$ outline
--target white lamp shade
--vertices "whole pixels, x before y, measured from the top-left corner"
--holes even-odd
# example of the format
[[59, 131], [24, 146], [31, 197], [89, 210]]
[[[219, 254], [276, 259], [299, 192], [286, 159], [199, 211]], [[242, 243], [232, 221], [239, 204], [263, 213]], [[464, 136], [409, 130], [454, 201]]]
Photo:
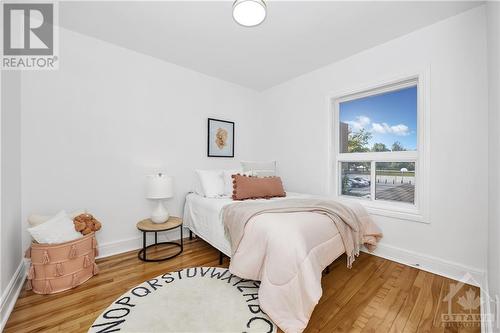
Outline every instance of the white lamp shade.
[[173, 181], [172, 177], [167, 176], [163, 174], [157, 174], [155, 175], [148, 175], [146, 182], [146, 198], [151, 199], [165, 199], [173, 197]]

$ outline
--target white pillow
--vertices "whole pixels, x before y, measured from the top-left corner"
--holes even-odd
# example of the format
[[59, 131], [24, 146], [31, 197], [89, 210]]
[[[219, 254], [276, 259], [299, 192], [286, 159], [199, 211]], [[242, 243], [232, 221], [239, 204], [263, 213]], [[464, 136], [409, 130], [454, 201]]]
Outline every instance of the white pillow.
[[203, 191], [203, 195], [208, 198], [213, 198], [220, 197], [224, 195], [224, 185], [223, 170], [195, 170], [198, 177], [199, 182], [201, 186], [201, 190]]
[[237, 174], [238, 174], [250, 176], [253, 174], [250, 172], [244, 172], [240, 169], [237, 169], [233, 170], [223, 170], [224, 186], [224, 196], [232, 196], [233, 192], [233, 182], [232, 175]]
[[[50, 216], [35, 214], [31, 214], [28, 218], [28, 223], [33, 227], [41, 224], [46, 222], [52, 218], [54, 216]], [[77, 216], [86, 213], [86, 210], [78, 210], [68, 214], [71, 219], [73, 219]]]
[[196, 174], [194, 184], [194, 188], [193, 192], [199, 195], [204, 197], [205, 195], [203, 188], [201, 184], [200, 177], [199, 178], [197, 171]]
[[241, 164], [244, 172], [251, 172], [252, 176], [266, 177], [267, 176], [276, 176], [276, 161], [261, 162], [251, 161], [241, 161]]
[[61, 243], [77, 239], [83, 237], [83, 235], [75, 230], [73, 222], [70, 218], [65, 211], [61, 211], [53, 217], [43, 223], [31, 228], [27, 228], [31, 235], [38, 243], [51, 244]]

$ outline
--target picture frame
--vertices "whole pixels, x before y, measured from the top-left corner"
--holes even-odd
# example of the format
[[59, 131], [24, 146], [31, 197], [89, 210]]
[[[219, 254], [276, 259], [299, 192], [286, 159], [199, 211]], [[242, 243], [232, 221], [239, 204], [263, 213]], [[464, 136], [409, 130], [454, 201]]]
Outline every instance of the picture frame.
[[234, 122], [218, 119], [212, 118], [208, 118], [207, 125], [207, 157], [217, 157], [234, 158], [235, 124]]

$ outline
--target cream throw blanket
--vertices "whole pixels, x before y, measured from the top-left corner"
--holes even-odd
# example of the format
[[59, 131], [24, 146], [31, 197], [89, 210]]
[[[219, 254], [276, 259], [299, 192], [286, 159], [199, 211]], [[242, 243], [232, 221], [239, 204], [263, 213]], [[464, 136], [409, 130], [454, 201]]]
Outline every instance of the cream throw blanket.
[[356, 258], [359, 254], [360, 247], [363, 243], [371, 250], [376, 246], [378, 239], [382, 237], [382, 234], [376, 225], [375, 226], [364, 209], [358, 204], [352, 207], [333, 200], [303, 198], [305, 199], [288, 199], [277, 201], [261, 202], [249, 201], [232, 204], [224, 207], [223, 214], [223, 218], [226, 234], [230, 241], [232, 254], [236, 252], [245, 232], [245, 226], [252, 218], [260, 214], [277, 213], [309, 212], [323, 214], [329, 217], [337, 228], [341, 237], [348, 258], [347, 263], [349, 269]]
[[363, 207], [357, 203], [347, 205], [326, 199], [285, 199], [265, 201], [252, 201], [230, 204], [223, 209], [222, 216], [226, 232], [231, 244], [232, 254], [229, 268], [231, 273], [242, 278], [261, 281], [260, 288], [258, 293], [261, 310], [267, 314], [285, 333], [301, 333], [306, 327], [312, 313], [322, 295], [321, 280], [322, 270], [345, 251], [348, 256], [348, 266], [352, 265], [362, 243], [370, 249], [374, 248], [382, 234]]

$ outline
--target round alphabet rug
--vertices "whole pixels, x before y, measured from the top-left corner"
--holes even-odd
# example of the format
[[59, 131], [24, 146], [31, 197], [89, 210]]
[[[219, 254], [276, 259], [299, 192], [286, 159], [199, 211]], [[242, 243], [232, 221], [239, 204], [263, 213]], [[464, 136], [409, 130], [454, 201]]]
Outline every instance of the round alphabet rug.
[[224, 332], [273, 333], [277, 331], [276, 326], [260, 308], [258, 296], [259, 282], [251, 280], [242, 279], [230, 273], [228, 269], [216, 267], [194, 267], [164, 274], [138, 285], [121, 296], [108, 307], [96, 320], [90, 328], [89, 332], [138, 332], [142, 333], [151, 332], [187, 332], [191, 333], [200, 332]]

